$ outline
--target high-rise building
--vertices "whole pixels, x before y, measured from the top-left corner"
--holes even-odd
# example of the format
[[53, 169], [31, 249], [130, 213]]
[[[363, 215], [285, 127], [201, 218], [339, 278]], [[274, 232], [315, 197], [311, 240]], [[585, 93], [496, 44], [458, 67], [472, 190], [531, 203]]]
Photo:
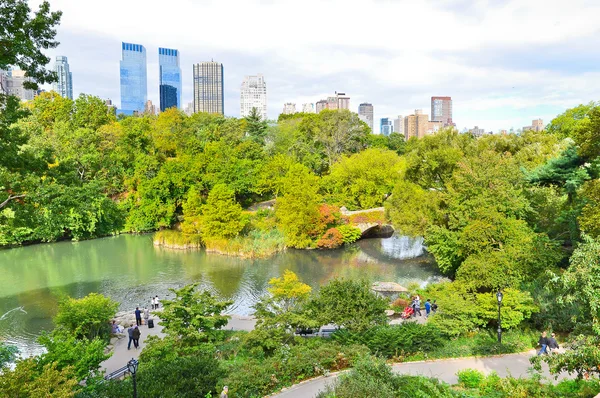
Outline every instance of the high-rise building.
[[315, 107], [314, 103], [304, 103], [302, 106], [302, 112], [305, 113], [315, 113]]
[[106, 106], [110, 110], [114, 113], [116, 113], [117, 109], [116, 105], [114, 105], [111, 99], [108, 99], [104, 101]]
[[204, 62], [193, 65], [194, 87], [194, 112], [202, 112], [224, 114], [224, 82], [223, 78], [224, 70], [222, 63], [211, 61], [209, 62]]
[[395, 119], [394, 120], [394, 132], [399, 134], [403, 134], [404, 132], [404, 120], [402, 116], [401, 115], [397, 115], [399, 116]]
[[452, 119], [452, 101], [451, 97], [433, 96], [431, 99], [431, 120], [435, 122], [442, 122], [443, 127], [454, 126]]
[[381, 118], [380, 123], [380, 132], [382, 135], [389, 136], [392, 132], [393, 134], [393, 121], [388, 118]]
[[17, 97], [24, 101], [33, 100], [35, 95], [34, 90], [24, 88], [24, 83], [30, 80], [26, 75], [25, 71], [17, 69], [12, 69], [14, 70], [9, 71], [6, 79], [7, 85], [7, 91], [9, 95], [12, 95]]
[[120, 112], [126, 114], [140, 113], [144, 111], [147, 98], [147, 76], [146, 53], [145, 47], [139, 44], [128, 43], [122, 42], [122, 59], [120, 62], [120, 80], [121, 102]]
[[485, 129], [481, 128], [480, 128], [477, 126], [476, 125], [473, 129], [469, 129], [469, 133], [476, 137], [480, 137], [484, 135], [485, 133]]
[[370, 128], [372, 133], [374, 133], [373, 128], [373, 105], [369, 103], [361, 103], [359, 106], [358, 110], [358, 114], [361, 119], [365, 121]]
[[283, 114], [292, 114], [296, 113], [296, 104], [294, 103], [285, 103], [283, 109]]
[[327, 101], [325, 100], [318, 100], [316, 104], [316, 113], [320, 113], [322, 110], [327, 109]]
[[189, 116], [191, 116], [194, 112], [194, 106], [193, 102], [189, 102], [185, 108], [184, 112]]
[[157, 113], [157, 107], [153, 104], [151, 100], [147, 100], [145, 104], [144, 111], [145, 114], [152, 115], [156, 115]]
[[427, 134], [431, 134], [435, 133], [440, 130], [443, 126], [443, 122], [439, 121], [429, 121], [428, 124]]
[[522, 130], [525, 131], [530, 130], [538, 132], [543, 131], [545, 127], [542, 119], [534, 119], [536, 120], [532, 120], [532, 125], [530, 126], [524, 126]]
[[422, 138], [426, 135], [429, 129], [429, 119], [427, 114], [423, 114], [421, 110], [417, 109], [413, 115], [406, 116], [404, 119], [404, 129], [405, 139], [407, 140], [413, 137]]
[[59, 95], [66, 98], [73, 99], [72, 76], [69, 65], [68, 60], [66, 56], [57, 56], [55, 64], [55, 71], [57, 74], [58, 80], [54, 83], [53, 88]]
[[177, 49], [159, 48], [159, 80], [160, 110], [164, 111], [169, 108], [174, 107], [180, 109], [182, 105], [181, 101], [182, 85], [180, 62], [180, 54]]
[[257, 112], [261, 115], [261, 120], [267, 120], [267, 89], [265, 80], [263, 74], [258, 74], [254, 76], [245, 76], [241, 86], [240, 103], [240, 111], [241, 117], [249, 116], [253, 108], [256, 108]]
[[5, 71], [0, 69], [0, 94], [4, 94], [7, 95], [8, 93], [8, 73]]

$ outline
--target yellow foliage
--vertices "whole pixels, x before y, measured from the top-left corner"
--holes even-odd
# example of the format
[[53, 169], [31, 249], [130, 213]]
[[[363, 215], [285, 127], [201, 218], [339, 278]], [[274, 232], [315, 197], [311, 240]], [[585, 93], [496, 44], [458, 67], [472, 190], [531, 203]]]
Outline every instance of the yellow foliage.
[[302, 300], [307, 298], [312, 290], [310, 286], [299, 281], [298, 276], [293, 272], [289, 270], [285, 270], [283, 276], [279, 278], [272, 278], [269, 282], [270, 287], [268, 289], [275, 299], [295, 299]]

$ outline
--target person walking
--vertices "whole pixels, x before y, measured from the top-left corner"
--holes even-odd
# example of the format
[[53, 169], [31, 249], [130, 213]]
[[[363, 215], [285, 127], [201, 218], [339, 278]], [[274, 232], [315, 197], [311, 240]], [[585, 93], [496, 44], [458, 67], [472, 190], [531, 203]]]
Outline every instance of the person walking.
[[553, 353], [556, 350], [560, 348], [557, 342], [555, 334], [556, 333], [552, 333], [550, 338], [548, 340], [548, 346], [547, 346], [549, 353]]
[[430, 299], [427, 299], [425, 305], [426, 317], [429, 317], [431, 310], [431, 303]]
[[411, 305], [413, 311], [412, 313], [412, 317], [416, 317], [416, 298], [413, 297]]
[[148, 325], [149, 315], [150, 317], [150, 312], [148, 308], [146, 307], [144, 307], [143, 313], [145, 322], [143, 322], [147, 325]]
[[155, 308], [155, 298], [153, 297], [151, 297], [151, 309], [154, 310]]
[[432, 312], [435, 313], [437, 312], [438, 306], [436, 302], [436, 300], [434, 300], [432, 305], [431, 308]]
[[418, 295], [417, 294], [415, 301], [415, 317], [417, 312], [418, 312], [419, 316], [422, 316], [422, 314], [420, 310], [420, 299]]
[[[129, 329], [128, 327], [128, 335], [129, 337], [128, 348], [126, 349], [130, 350], [131, 344], [134, 340], [133, 334], [134, 328], [134, 324], [132, 323], [130, 327]], [[135, 347], [135, 343], [134, 341], [134, 345]]]
[[141, 315], [142, 313], [138, 306], [137, 308], [136, 306], [136, 310], [134, 311], [135, 315], [136, 321], [137, 326], [140, 326], [142, 323], [142, 319]]
[[223, 390], [220, 395], [220, 398], [228, 398], [228, 386], [224, 386], [223, 389]]
[[139, 339], [141, 335], [141, 332], [138, 326], [136, 325], [133, 330], [132, 333], [133, 340], [135, 348], [138, 349], [139, 347]]
[[541, 336], [538, 342], [538, 343], [541, 347], [540, 351], [537, 354], [538, 356], [544, 354], [548, 354], [547, 350], [548, 342], [547, 333], [544, 331]]

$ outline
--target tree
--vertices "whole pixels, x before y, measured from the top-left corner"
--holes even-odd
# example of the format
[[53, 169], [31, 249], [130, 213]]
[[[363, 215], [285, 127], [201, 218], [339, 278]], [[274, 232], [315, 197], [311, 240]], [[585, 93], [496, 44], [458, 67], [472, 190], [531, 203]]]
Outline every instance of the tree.
[[582, 193], [586, 203], [582, 210], [578, 220], [582, 231], [593, 238], [598, 238], [600, 235], [600, 179], [596, 179], [591, 181], [586, 182], [583, 187]]
[[320, 218], [319, 211], [319, 206], [321, 202], [321, 197], [318, 193], [318, 177], [314, 176], [305, 166], [296, 163], [288, 172], [283, 183], [283, 196], [278, 198], [275, 209], [277, 218], [278, 225], [284, 234], [287, 246], [298, 248], [305, 248], [311, 245], [315, 236], [320, 234], [321, 231], [315, 231], [314, 226], [318, 224]]
[[27, 88], [37, 88], [37, 83], [50, 83], [56, 80], [55, 73], [46, 69], [45, 65], [51, 60], [41, 51], [57, 47], [59, 43], [55, 41], [56, 31], [55, 27], [59, 24], [62, 13], [59, 11], [51, 13], [49, 1], [43, 1], [40, 5], [38, 11], [32, 15], [27, 0], [4, 0], [0, 5], [0, 19], [2, 23], [0, 27], [0, 70], [6, 70], [10, 65], [15, 65], [22, 69], [33, 81], [26, 83]]
[[60, 301], [58, 311], [54, 321], [58, 327], [62, 327], [80, 339], [86, 338], [92, 340], [97, 337], [104, 338], [108, 338], [110, 333], [110, 321], [114, 316], [120, 304], [98, 293], [91, 293], [81, 299], [67, 298]]
[[350, 210], [367, 209], [381, 206], [386, 198], [392, 191], [396, 182], [403, 176], [403, 162], [397, 154], [389, 150], [375, 148], [371, 148], [350, 156], [343, 156], [339, 161], [332, 165], [330, 174], [322, 179], [322, 187], [334, 203], [345, 206]]
[[224, 184], [216, 184], [209, 194], [206, 203], [202, 208], [202, 234], [204, 238], [232, 238], [238, 235], [244, 227], [246, 223], [242, 213], [242, 209], [235, 199], [234, 191]]
[[8, 345], [2, 342], [0, 342], [0, 369], [4, 367], [4, 365], [14, 360], [18, 351], [17, 347], [12, 345]]
[[342, 327], [352, 331], [362, 332], [374, 326], [386, 324], [388, 320], [384, 313], [389, 304], [388, 300], [377, 295], [371, 290], [368, 282], [343, 279], [334, 279], [320, 289], [317, 297], [313, 299], [310, 305], [315, 311], [317, 317], [321, 324], [334, 324], [338, 327]]
[[368, 125], [359, 118], [357, 114], [346, 110], [326, 110], [321, 112], [318, 116], [320, 120], [319, 127], [316, 131], [316, 138], [322, 145], [330, 167], [343, 154], [355, 153], [366, 148], [369, 131]]
[[202, 197], [198, 190], [194, 185], [188, 191], [186, 200], [183, 204], [183, 213], [184, 219], [181, 224], [182, 233], [190, 234], [201, 234], [202, 230]]
[[170, 289], [175, 295], [174, 300], [162, 300], [163, 310], [161, 314], [161, 322], [167, 335], [180, 340], [188, 345], [192, 345], [198, 342], [211, 341], [218, 335], [217, 330], [226, 325], [230, 317], [222, 314], [233, 301], [218, 301], [209, 291], [204, 291], [200, 292], [196, 290], [197, 284], [191, 284], [179, 289]]
[[249, 115], [247, 115], [244, 119], [246, 122], [246, 133], [249, 138], [261, 146], [265, 144], [265, 139], [267, 128], [267, 121], [262, 119], [262, 117], [257, 108], [253, 107]]
[[253, 307], [257, 322], [254, 330], [248, 335], [246, 340], [248, 344], [258, 346], [268, 352], [272, 352], [283, 344], [287, 343], [293, 338], [296, 327], [311, 327], [318, 326], [303, 310], [310, 296], [311, 288], [299, 280], [296, 274], [289, 270], [285, 270], [283, 276], [279, 278], [272, 278], [269, 282], [268, 294], [261, 297]]
[[439, 192], [434, 190], [426, 190], [417, 184], [401, 179], [395, 186], [389, 199], [384, 203], [386, 218], [390, 220], [394, 226], [396, 230], [405, 235], [412, 236], [424, 236], [428, 228], [433, 225], [441, 224], [443, 219], [440, 209], [441, 196]]
[[67, 398], [75, 397], [75, 392], [79, 389], [78, 383], [73, 374], [73, 369], [69, 367], [59, 370], [56, 364], [46, 364], [41, 369], [33, 358], [28, 358], [18, 362], [14, 370], [4, 368], [0, 375], [0, 398], [33, 398], [44, 397]]

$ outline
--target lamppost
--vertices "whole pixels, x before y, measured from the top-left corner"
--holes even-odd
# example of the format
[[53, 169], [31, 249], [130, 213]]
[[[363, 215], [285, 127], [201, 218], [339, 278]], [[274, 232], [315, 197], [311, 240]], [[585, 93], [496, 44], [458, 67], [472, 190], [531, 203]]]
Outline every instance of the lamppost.
[[127, 364], [127, 367], [129, 371], [132, 376], [133, 382], [133, 398], [137, 398], [136, 376], [136, 374], [138, 366], [138, 361], [132, 358]]
[[498, 343], [501, 343], [501, 336], [502, 332], [501, 325], [501, 312], [500, 312], [503, 295], [501, 291], [499, 290], [496, 295], [498, 304], [498, 330], [497, 328], [498, 336]]

